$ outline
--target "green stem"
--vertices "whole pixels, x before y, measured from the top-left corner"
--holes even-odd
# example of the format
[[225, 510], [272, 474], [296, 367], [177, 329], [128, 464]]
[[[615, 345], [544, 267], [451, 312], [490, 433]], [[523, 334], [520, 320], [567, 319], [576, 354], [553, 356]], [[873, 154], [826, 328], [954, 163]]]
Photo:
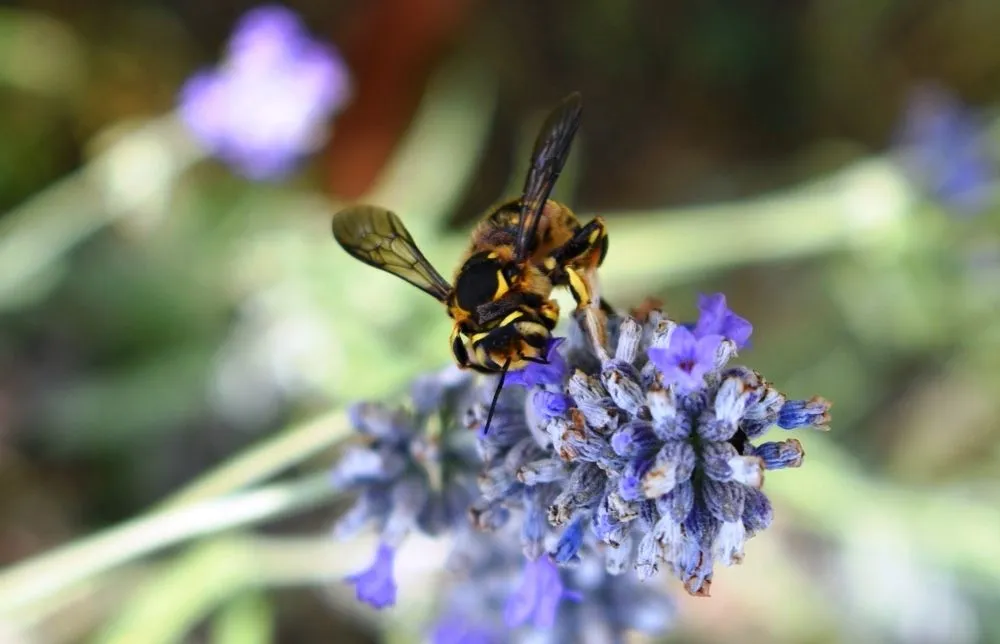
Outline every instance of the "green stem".
[[[159, 199], [156, 191], [168, 188], [182, 172], [202, 158], [204, 154], [186, 134], [182, 124], [171, 114], [148, 122], [124, 135], [85, 167], [66, 177], [0, 218], [0, 309], [19, 303], [24, 297], [30, 297], [39, 280], [52, 270], [66, 251], [95, 231], [140, 207], [142, 199]], [[136, 179], [126, 174], [138, 164], [149, 164], [155, 180], [138, 192], [133, 189]], [[119, 189], [124, 185], [131, 186], [127, 192]]]
[[248, 539], [231, 534], [197, 544], [165, 565], [124, 604], [123, 609], [92, 641], [98, 644], [125, 644], [139, 640], [147, 644], [168, 644], [182, 641], [191, 627], [207, 618], [213, 608], [235, 596], [234, 588], [245, 587], [257, 565]]
[[885, 243], [887, 237], [898, 233], [912, 205], [912, 191], [894, 164], [880, 158], [857, 163], [833, 175], [777, 193], [737, 202], [646, 212], [606, 213], [611, 250], [600, 272], [601, 281], [609, 292], [627, 291], [655, 276], [664, 276], [673, 281], [706, 271], [753, 263], [820, 254], [858, 246]]
[[264, 594], [258, 591], [248, 591], [234, 598], [224, 607], [212, 623], [212, 644], [267, 644], [273, 641], [274, 624], [275, 620], [274, 609]]
[[122, 606], [117, 617], [93, 641], [99, 644], [125, 644], [135, 641], [136, 634], [141, 634], [145, 644], [164, 644], [181, 641], [188, 632], [220, 606], [233, 598], [265, 588], [292, 583], [296, 585], [316, 585], [347, 574], [352, 568], [342, 546], [329, 539], [257, 538], [244, 535], [227, 535], [192, 547], [186, 552], [167, 563]]
[[[166, 204], [167, 193], [187, 169], [207, 155], [173, 112], [111, 134], [117, 138], [88, 164], [0, 217], [0, 309], [16, 306], [54, 285], [57, 269], [66, 252], [90, 235], [120, 219]], [[450, 215], [476, 169], [487, 140], [496, 102], [496, 82], [482, 66], [466, 58], [457, 58], [436, 76], [413, 124], [370, 195], [365, 200], [417, 212], [430, 225]]]
[[322, 416], [304, 424], [291, 427], [265, 442], [242, 453], [173, 494], [159, 505], [157, 509], [170, 509], [227, 494], [267, 479], [321, 452], [347, 437], [350, 430], [344, 411], [336, 411]]
[[[984, 505], [958, 501], [941, 492], [920, 493], [893, 488], [866, 477], [849, 455], [825, 440], [810, 440], [809, 457], [801, 471], [773, 473], [764, 488], [780, 512], [839, 541], [847, 542], [875, 524], [890, 532], [892, 538], [917, 544], [916, 553], [939, 565], [975, 572], [994, 586], [1000, 585], [1000, 544], [995, 537], [1000, 531], [1000, 513]], [[254, 589], [323, 584], [360, 568], [372, 544], [338, 543], [324, 537], [229, 537], [198, 546], [166, 569], [122, 607], [119, 618], [98, 641], [107, 644], [127, 643], [129, 634], [142, 633], [151, 642], [176, 641], [227, 600]], [[426, 585], [425, 576], [433, 575], [435, 555], [422, 549], [423, 562], [409, 573], [420, 576], [409, 581], [415, 588]], [[766, 532], [757, 539], [769, 539]], [[956, 541], [956, 532], [965, 538]]]
[[178, 509], [146, 515], [10, 567], [0, 573], [0, 622], [14, 619], [18, 612], [36, 602], [86, 579], [148, 554], [193, 538], [240, 526], [250, 525], [318, 505], [336, 494], [326, 473], [291, 483], [271, 486], [235, 496], [207, 501]]
[[[919, 555], [942, 565], [976, 572], [994, 584], [1000, 584], [1000, 546], [994, 537], [1000, 530], [1000, 513], [981, 504], [961, 503], [940, 492], [923, 494], [890, 488], [866, 477], [847, 454], [825, 440], [809, 441], [809, 456], [804, 467], [796, 472], [773, 473], [764, 489], [776, 501], [779, 511], [792, 512], [804, 523], [839, 540], [849, 540], [874, 521], [902, 540], [916, 542]], [[151, 641], [174, 641], [227, 600], [252, 589], [321, 584], [358, 568], [371, 544], [334, 542], [324, 537], [291, 537], [277, 538], [227, 536], [199, 546], [169, 566], [122, 607], [119, 618], [100, 641], [110, 644], [127, 641], [127, 634], [141, 633], [159, 638]], [[967, 537], [956, 543], [956, 531]]]
[[[233, 598], [264, 589], [286, 586], [300, 587], [327, 584], [361, 568], [374, 546], [369, 540], [339, 543], [327, 537], [269, 537], [229, 534], [192, 546], [186, 552], [165, 563], [121, 606], [117, 616], [93, 641], [99, 644], [124, 644], [135, 641], [136, 634], [141, 634], [144, 644], [155, 644], [179, 641], [199, 623]], [[444, 552], [425, 553], [425, 559], [437, 562], [443, 560]], [[345, 595], [351, 592], [349, 585], [339, 585]], [[356, 617], [363, 619], [366, 613], [359, 611]], [[384, 626], [384, 616], [378, 622]]]
[[459, 56], [451, 59], [433, 76], [411, 125], [367, 195], [360, 200], [396, 209], [406, 218], [408, 227], [421, 239], [423, 228], [438, 231], [446, 219], [453, 214], [479, 167], [479, 161], [489, 141], [497, 99], [497, 85], [495, 75], [474, 58]]
[[873, 525], [892, 531], [900, 543], [913, 543], [915, 553], [943, 567], [962, 570], [988, 580], [995, 588], [1000, 586], [1000, 510], [940, 491], [917, 491], [871, 480], [851, 457], [828, 441], [812, 440], [807, 443], [807, 456], [801, 469], [793, 472], [777, 472], [769, 476], [763, 489], [778, 505], [798, 513], [801, 522], [826, 535], [845, 540], [851, 539]]

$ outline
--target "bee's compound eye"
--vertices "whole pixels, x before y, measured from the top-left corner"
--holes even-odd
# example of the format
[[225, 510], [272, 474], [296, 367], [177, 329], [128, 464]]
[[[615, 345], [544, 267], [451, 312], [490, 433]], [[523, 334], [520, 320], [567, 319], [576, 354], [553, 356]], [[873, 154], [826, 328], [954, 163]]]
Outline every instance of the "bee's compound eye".
[[460, 270], [454, 287], [456, 299], [459, 306], [466, 311], [474, 311], [478, 306], [492, 301], [498, 289], [498, 273], [501, 268], [500, 264], [497, 260], [486, 257], [484, 253], [479, 253], [469, 258]]

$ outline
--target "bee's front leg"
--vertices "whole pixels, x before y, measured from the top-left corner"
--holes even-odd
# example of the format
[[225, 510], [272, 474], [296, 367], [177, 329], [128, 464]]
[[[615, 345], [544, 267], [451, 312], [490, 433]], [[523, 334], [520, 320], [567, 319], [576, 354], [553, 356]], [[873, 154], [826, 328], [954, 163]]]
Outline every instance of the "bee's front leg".
[[576, 300], [579, 310], [600, 300], [597, 286], [596, 269], [604, 261], [608, 248], [608, 237], [605, 225], [602, 219], [597, 217], [578, 229], [570, 240], [552, 252], [545, 260], [543, 264], [553, 284], [568, 287]]
[[607, 253], [609, 244], [607, 231], [603, 219], [597, 216], [585, 225], [579, 228], [569, 240], [550, 254], [558, 265], [573, 265], [581, 269], [588, 271], [595, 269], [602, 264]]
[[577, 303], [577, 309], [583, 309], [591, 305], [596, 294], [594, 274], [589, 276], [584, 274], [572, 267], [567, 266], [564, 270], [566, 275], [566, 284]]
[[578, 230], [570, 240], [556, 250], [545, 260], [544, 265], [553, 284], [565, 286], [569, 289], [577, 303], [577, 312], [582, 315], [581, 323], [593, 343], [598, 355], [603, 351], [606, 335], [606, 315], [613, 310], [600, 297], [597, 269], [605, 258], [608, 248], [608, 236], [602, 218], [595, 218]]

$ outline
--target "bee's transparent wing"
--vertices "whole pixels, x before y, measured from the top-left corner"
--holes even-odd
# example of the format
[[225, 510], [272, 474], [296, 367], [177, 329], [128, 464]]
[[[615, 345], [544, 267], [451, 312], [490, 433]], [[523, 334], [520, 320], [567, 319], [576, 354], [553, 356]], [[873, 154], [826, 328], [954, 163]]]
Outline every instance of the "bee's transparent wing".
[[338, 212], [333, 218], [332, 229], [335, 239], [350, 255], [365, 263], [397, 276], [444, 302], [451, 290], [450, 286], [423, 255], [398, 217], [390, 211], [376, 206], [356, 205]]

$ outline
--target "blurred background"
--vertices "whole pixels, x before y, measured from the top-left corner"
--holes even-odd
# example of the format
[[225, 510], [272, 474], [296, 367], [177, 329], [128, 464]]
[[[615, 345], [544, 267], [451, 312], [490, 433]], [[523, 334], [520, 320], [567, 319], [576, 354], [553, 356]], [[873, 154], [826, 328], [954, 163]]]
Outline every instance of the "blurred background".
[[[656, 295], [679, 320], [694, 317], [697, 292], [725, 292], [731, 308], [754, 323], [753, 345], [741, 358], [794, 398], [820, 395], [834, 402], [832, 432], [803, 438], [807, 458], [801, 470], [770, 475], [765, 489], [776, 505], [776, 525], [750, 544], [745, 565], [718, 571], [711, 599], [687, 597], [671, 578], [680, 614], [670, 642], [1000, 642], [1000, 211], [995, 168], [1000, 150], [1000, 4], [990, 0], [841, 0], [725, 2], [389, 0], [288, 2], [327, 61], [297, 86], [279, 64], [269, 86], [253, 74], [277, 55], [238, 38], [249, 2], [32, 0], [0, 7], [0, 631], [1, 642], [418, 642], [420, 618], [399, 607], [391, 617], [357, 608], [344, 588], [292, 572], [235, 581], [194, 602], [190, 589], [212, 576], [214, 551], [193, 540], [33, 595], [21, 585], [41, 560], [57, 580], [87, 558], [33, 559], [155, 509], [183, 486], [355, 399], [397, 399], [413, 375], [448, 363], [448, 322], [439, 305], [415, 289], [348, 259], [329, 237], [329, 216], [355, 199], [385, 205], [401, 215], [430, 259], [449, 276], [474, 221], [493, 203], [518, 191], [534, 134], [546, 110], [573, 89], [584, 95], [584, 122], [556, 196], [584, 216], [603, 215], [611, 236], [602, 282], [611, 302], [625, 309]], [[332, 571], [357, 568], [356, 550], [321, 547], [342, 500], [332, 499], [236, 534], [330, 555]], [[336, 430], [270, 473], [321, 471], [329, 463]], [[228, 111], [219, 110], [214, 92], [230, 92]]]

